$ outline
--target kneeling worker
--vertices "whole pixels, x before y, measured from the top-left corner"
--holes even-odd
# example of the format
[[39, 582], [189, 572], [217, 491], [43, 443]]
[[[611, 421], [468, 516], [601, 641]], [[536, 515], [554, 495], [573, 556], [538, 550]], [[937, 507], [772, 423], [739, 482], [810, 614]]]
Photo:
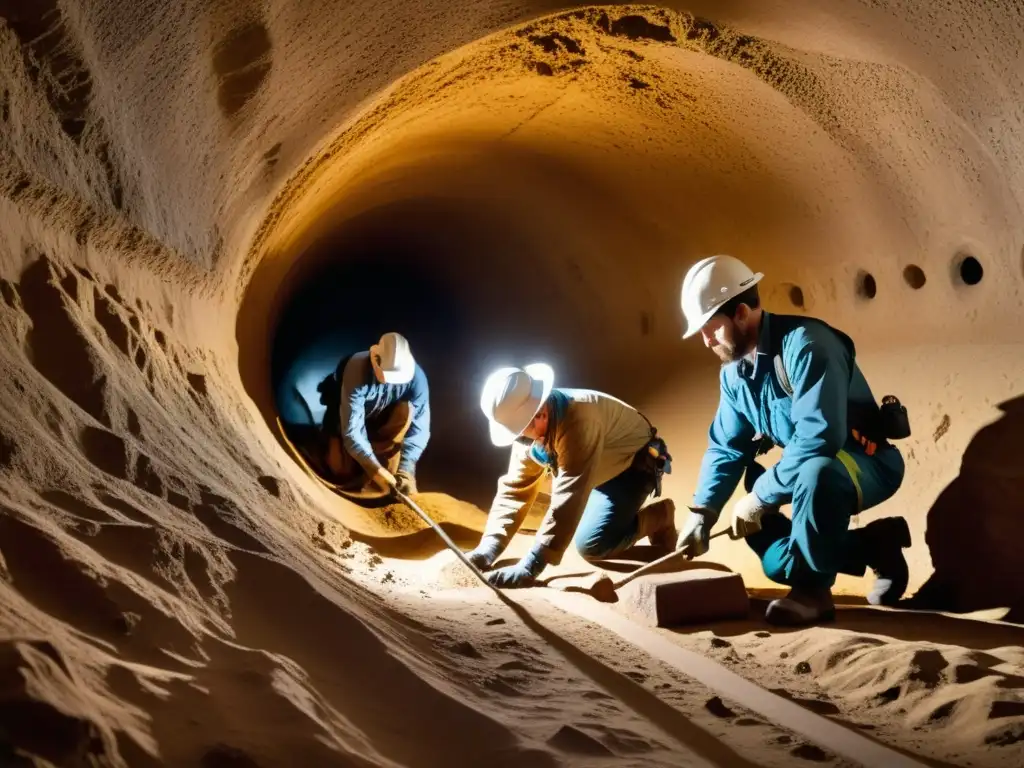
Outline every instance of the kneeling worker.
[[[906, 437], [910, 432], [897, 400], [885, 399], [881, 410], [857, 364], [852, 339], [822, 321], [807, 317], [771, 314], [761, 308], [756, 283], [763, 277], [732, 256], [713, 256], [694, 265], [684, 279], [681, 302], [687, 325], [684, 339], [700, 333], [706, 346], [721, 359], [720, 400], [710, 433], [690, 514], [679, 537], [678, 547], [694, 557], [708, 551], [708, 535], [746, 470], [749, 490], [732, 508], [732, 529], [759, 555], [767, 578], [790, 587], [789, 596], [769, 603], [766, 617], [771, 623], [794, 625], [827, 620], [835, 616], [831, 588], [838, 573], [860, 576], [870, 567], [877, 578], [868, 599], [872, 604], [895, 604], [908, 586], [908, 567], [901, 549], [910, 546], [910, 531], [903, 517], [881, 518], [860, 529], [848, 530], [851, 517], [890, 498], [902, 484], [905, 464], [901, 454], [886, 438]], [[773, 444], [784, 448], [780, 461], [766, 470], [753, 459]], [[783, 504], [792, 504], [791, 520], [778, 512]]]
[[652, 545], [670, 552], [676, 538], [673, 501], [665, 499], [641, 508], [648, 495], [660, 495], [661, 474], [670, 471], [668, 449], [648, 420], [634, 408], [609, 395], [590, 390], [553, 388], [554, 374], [549, 365], [537, 364], [519, 368], [501, 368], [489, 377], [483, 389], [480, 406], [489, 421], [491, 441], [498, 446], [512, 446], [508, 472], [501, 477], [480, 544], [467, 556], [480, 569], [489, 569], [522, 524], [546, 472], [552, 472], [551, 502], [530, 552], [516, 564], [490, 572], [487, 581], [498, 587], [528, 587], [548, 564], [558, 564], [573, 538], [578, 551], [589, 560], [613, 557], [646, 536]]
[[429, 390], [426, 375], [413, 358], [408, 341], [400, 334], [392, 332], [383, 335], [376, 345], [341, 360], [335, 373], [320, 382], [321, 402], [327, 406], [322, 428], [329, 438], [327, 463], [341, 487], [364, 488], [369, 480], [386, 492], [394, 487], [407, 494], [416, 493], [416, 466], [430, 439], [430, 421]]

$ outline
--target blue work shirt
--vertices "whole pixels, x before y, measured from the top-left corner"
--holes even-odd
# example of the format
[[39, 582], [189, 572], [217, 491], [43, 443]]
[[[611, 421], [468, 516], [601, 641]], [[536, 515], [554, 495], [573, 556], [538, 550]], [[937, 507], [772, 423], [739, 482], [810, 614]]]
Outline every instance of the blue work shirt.
[[[709, 432], [709, 446], [703, 459], [692, 506], [721, 511], [734, 491], [757, 449], [756, 435], [766, 436], [783, 449], [783, 457], [756, 480], [752, 491], [767, 505], [789, 504], [801, 465], [811, 457], [835, 457], [842, 448], [850, 452], [864, 451], [852, 436], [847, 422], [850, 402], [871, 406], [877, 403], [856, 361], [852, 342], [823, 322], [807, 317], [770, 314], [765, 310], [754, 356], [724, 366], [720, 374], [720, 402]], [[774, 358], [780, 351], [793, 394], [789, 397], [775, 375]]]
[[368, 474], [373, 475], [381, 465], [374, 455], [366, 429], [366, 421], [380, 417], [390, 407], [402, 401], [408, 401], [411, 412], [411, 423], [404, 437], [398, 470], [412, 473], [430, 438], [430, 421], [429, 390], [426, 375], [417, 363], [413, 377], [407, 384], [390, 384], [377, 382], [367, 350], [352, 355], [345, 365], [340, 384], [340, 420], [342, 441], [346, 451], [361, 464]]

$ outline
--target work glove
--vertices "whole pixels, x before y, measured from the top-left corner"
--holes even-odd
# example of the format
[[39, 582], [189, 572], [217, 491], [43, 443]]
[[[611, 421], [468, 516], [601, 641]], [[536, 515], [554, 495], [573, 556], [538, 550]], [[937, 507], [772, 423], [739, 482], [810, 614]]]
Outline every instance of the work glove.
[[752, 490], [737, 501], [732, 510], [732, 534], [734, 538], [743, 538], [761, 530], [761, 519], [766, 512], [774, 511], [776, 507], [764, 503]]
[[536, 546], [516, 564], [488, 572], [486, 576], [487, 581], [492, 585], [499, 588], [518, 588], [531, 586], [543, 570], [546, 564], [540, 550]]
[[503, 547], [500, 538], [493, 536], [482, 537], [480, 542], [476, 548], [466, 554], [467, 558], [472, 564], [480, 570], [486, 570], [490, 568], [500, 553]]
[[691, 559], [695, 558], [707, 552], [709, 548], [709, 540], [711, 530], [717, 521], [720, 514], [710, 509], [690, 507], [690, 513], [681, 530], [676, 543], [676, 549]]
[[414, 474], [408, 470], [400, 469], [395, 473], [396, 486], [399, 491], [406, 495], [413, 495], [418, 493], [416, 481]]
[[390, 491], [396, 487], [397, 482], [395, 477], [385, 467], [378, 467], [371, 479], [372, 482], [382, 490], [386, 491]]

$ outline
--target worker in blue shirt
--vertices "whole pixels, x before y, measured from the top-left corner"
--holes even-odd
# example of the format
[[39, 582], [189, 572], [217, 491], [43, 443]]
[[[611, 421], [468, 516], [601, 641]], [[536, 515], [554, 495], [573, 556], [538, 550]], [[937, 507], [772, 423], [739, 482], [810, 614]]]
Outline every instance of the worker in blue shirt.
[[398, 333], [386, 333], [367, 351], [358, 352], [341, 360], [335, 373], [320, 382], [321, 402], [327, 405], [322, 427], [328, 438], [327, 463], [338, 485], [347, 489], [364, 489], [369, 482], [386, 492], [394, 487], [406, 494], [417, 493], [416, 466], [430, 439], [430, 420], [429, 389], [425, 373], [413, 358], [408, 341]]
[[[767, 578], [790, 587], [788, 595], [769, 604], [765, 619], [774, 624], [795, 625], [827, 621], [835, 616], [831, 590], [837, 574], [864, 575], [867, 568], [874, 570], [875, 583], [867, 599], [873, 604], [895, 604], [908, 586], [908, 568], [902, 550], [910, 545], [910, 531], [903, 517], [881, 518], [860, 529], [848, 530], [851, 517], [892, 497], [904, 478], [904, 461], [899, 450], [888, 441], [885, 420], [856, 362], [853, 342], [846, 335], [815, 318], [772, 314], [761, 308], [757, 286], [762, 276], [732, 256], [713, 256], [694, 264], [684, 279], [681, 302], [687, 324], [684, 339], [700, 333], [705, 343], [722, 361], [719, 402], [689, 515], [676, 546], [694, 558], [708, 551], [709, 533], [746, 472], [746, 494], [732, 505], [732, 536], [744, 538], [760, 558]], [[781, 460], [766, 471], [754, 458], [775, 444], [783, 449]], [[780, 506], [792, 504], [790, 519], [780, 513]]]

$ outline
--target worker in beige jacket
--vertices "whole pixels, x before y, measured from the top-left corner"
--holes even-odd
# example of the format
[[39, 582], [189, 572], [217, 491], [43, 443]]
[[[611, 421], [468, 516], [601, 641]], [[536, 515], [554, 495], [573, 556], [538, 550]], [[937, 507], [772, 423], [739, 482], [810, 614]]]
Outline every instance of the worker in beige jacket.
[[480, 570], [489, 569], [521, 526], [546, 472], [552, 473], [551, 504], [541, 524], [532, 550], [516, 564], [487, 573], [488, 582], [500, 587], [528, 587], [548, 564], [558, 564], [571, 541], [588, 561], [613, 557], [646, 536], [653, 546], [669, 551], [675, 546], [674, 505], [669, 498], [641, 507], [651, 494], [660, 495], [661, 474], [670, 470], [667, 447], [643, 414], [617, 398], [593, 390], [553, 388], [554, 372], [548, 365], [536, 364], [520, 368], [502, 368], [492, 374], [484, 385], [480, 406], [490, 422], [490, 437], [496, 446], [512, 446], [508, 471], [500, 479], [480, 544], [467, 555]]

